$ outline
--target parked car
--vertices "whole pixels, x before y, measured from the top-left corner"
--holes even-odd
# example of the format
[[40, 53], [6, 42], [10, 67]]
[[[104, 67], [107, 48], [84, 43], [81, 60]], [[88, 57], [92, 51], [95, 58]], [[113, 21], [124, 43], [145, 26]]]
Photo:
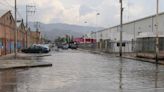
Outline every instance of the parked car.
[[68, 49], [69, 47], [69, 45], [67, 44], [63, 44], [62, 47], [62, 49]]
[[34, 45], [33, 45], [28, 48], [20, 50], [25, 53], [48, 53], [49, 51], [46, 47]]
[[70, 42], [69, 44], [69, 48], [72, 49], [77, 49], [78, 47], [77, 43], [73, 42]]
[[39, 45], [45, 48], [47, 48], [48, 51], [51, 51], [50, 47], [47, 45], [41, 44], [43, 45]]
[[40, 46], [47, 49], [49, 51], [51, 51], [50, 47], [48, 46], [50, 45], [44, 44], [33, 44], [33, 46]]
[[60, 43], [56, 43], [57, 48], [62, 48], [62, 44]]
[[77, 49], [78, 47], [78, 45], [76, 44], [70, 44], [69, 48], [72, 49]]

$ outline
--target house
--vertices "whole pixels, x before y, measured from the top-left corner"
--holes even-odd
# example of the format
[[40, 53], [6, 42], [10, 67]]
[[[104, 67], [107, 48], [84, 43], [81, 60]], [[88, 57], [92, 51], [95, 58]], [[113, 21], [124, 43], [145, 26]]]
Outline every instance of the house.
[[31, 31], [31, 37], [32, 39], [31, 40], [33, 44], [40, 44], [41, 42], [40, 43], [41, 37], [41, 33], [38, 31]]
[[15, 21], [12, 15], [11, 11], [0, 11], [0, 56], [3, 55], [9, 54], [14, 52], [15, 37], [16, 39], [17, 37], [17, 42], [16, 47], [17, 45], [17, 49], [19, 52], [22, 48], [26, 48], [32, 45], [33, 44], [37, 44], [41, 43], [41, 33], [38, 31], [34, 31], [36, 32], [31, 31], [30, 28], [26, 28], [24, 24], [23, 19], [21, 22], [17, 22], [15, 25]]
[[21, 22], [17, 23], [17, 48], [19, 52], [21, 50], [19, 49], [26, 48], [26, 28], [24, 24], [23, 19]]
[[31, 38], [32, 40], [31, 35], [31, 29], [29, 28], [27, 29], [26, 30], [26, 44], [27, 48], [32, 45]]
[[6, 11], [8, 12], [4, 11], [0, 11], [0, 55], [5, 55], [9, 53], [12, 53], [14, 49], [14, 37], [15, 25], [15, 21], [12, 15], [11, 11]]

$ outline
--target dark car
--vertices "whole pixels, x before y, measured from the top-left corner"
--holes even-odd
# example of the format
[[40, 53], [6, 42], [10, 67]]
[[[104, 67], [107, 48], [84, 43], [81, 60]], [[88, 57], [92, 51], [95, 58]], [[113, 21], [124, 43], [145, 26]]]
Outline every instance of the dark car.
[[79, 46], [75, 43], [70, 43], [69, 46], [70, 49], [77, 49], [78, 47]]
[[62, 48], [63, 47], [62, 44], [56, 44], [57, 48]]
[[49, 51], [46, 47], [33, 45], [33, 46], [28, 47], [30, 48], [28, 48], [20, 50], [25, 53], [48, 53]]

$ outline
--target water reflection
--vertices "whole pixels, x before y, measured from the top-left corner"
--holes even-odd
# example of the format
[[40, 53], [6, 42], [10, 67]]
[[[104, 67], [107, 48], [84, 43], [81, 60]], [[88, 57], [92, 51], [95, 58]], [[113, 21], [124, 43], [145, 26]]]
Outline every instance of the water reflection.
[[49, 62], [52, 62], [54, 66], [49, 68], [35, 68], [23, 70], [13, 70], [1, 71], [0, 74], [0, 92], [164, 92], [164, 66], [157, 66], [154, 64], [132, 60], [121, 58], [107, 57], [109, 56], [102, 55], [79, 52], [73, 51], [62, 51], [57, 53], [56, 52], [54, 56], [43, 57], [42, 59]]
[[0, 75], [0, 92], [17, 92], [17, 78], [16, 71], [14, 70], [6, 70], [2, 72], [1, 70]]
[[158, 79], [159, 67], [158, 63], [154, 66], [156, 66], [155, 71], [155, 88], [158, 88]]
[[119, 68], [120, 66], [119, 73], [119, 86], [120, 92], [124, 91], [123, 90], [123, 84], [122, 79], [123, 75], [122, 77], [123, 69], [123, 62], [122, 57], [120, 57], [120, 61]]

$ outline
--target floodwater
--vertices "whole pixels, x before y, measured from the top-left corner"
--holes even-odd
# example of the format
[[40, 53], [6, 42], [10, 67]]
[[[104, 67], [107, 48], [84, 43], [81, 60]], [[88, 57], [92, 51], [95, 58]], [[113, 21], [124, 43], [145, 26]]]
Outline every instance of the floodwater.
[[25, 69], [13, 70], [0, 71], [0, 92], [164, 92], [164, 66], [160, 66], [156, 67], [156, 65], [150, 63], [132, 60], [126, 59], [122, 59], [103, 54], [95, 54], [87, 52], [75, 50], [59, 50], [61, 51], [52, 53], [52, 56], [43, 57], [42, 60], [48, 62], [50, 62], [54, 65], [51, 67]]

